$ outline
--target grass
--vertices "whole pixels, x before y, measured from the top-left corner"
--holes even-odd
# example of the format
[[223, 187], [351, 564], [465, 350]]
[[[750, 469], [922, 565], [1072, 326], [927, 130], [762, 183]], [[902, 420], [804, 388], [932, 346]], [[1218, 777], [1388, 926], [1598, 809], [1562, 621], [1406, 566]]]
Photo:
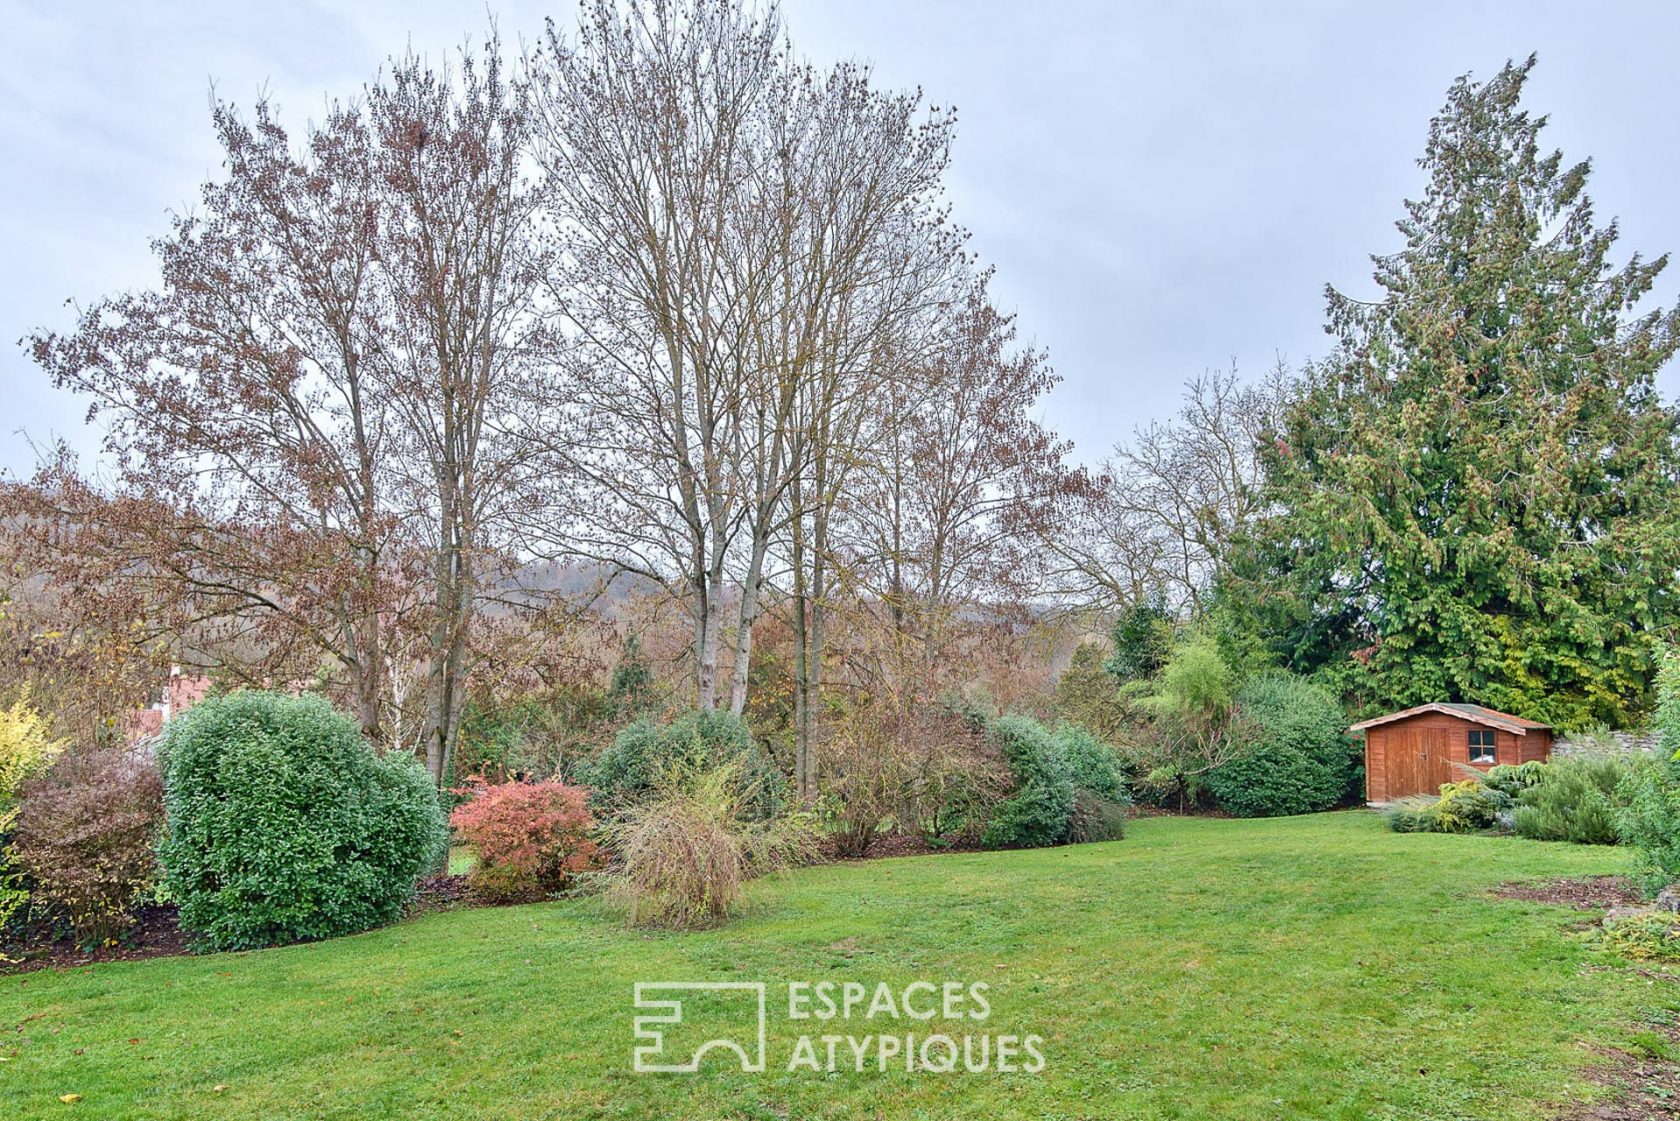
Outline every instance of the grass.
[[[1030, 852], [926, 857], [822, 867], [755, 884], [747, 911], [726, 929], [692, 935], [626, 934], [595, 900], [440, 914], [358, 937], [262, 952], [122, 963], [0, 980], [0, 1117], [197, 1118], [1005, 1118], [1525, 1118], [1596, 1092], [1582, 1072], [1602, 1045], [1637, 1047], [1640, 1026], [1679, 1007], [1680, 998], [1626, 970], [1586, 970], [1598, 957], [1563, 927], [1579, 915], [1557, 906], [1491, 899], [1485, 889], [1509, 878], [1617, 873], [1626, 859], [1619, 851], [1495, 838], [1389, 834], [1374, 815], [1358, 812], [1266, 821], [1144, 819], [1123, 842]], [[819, 980], [988, 982], [992, 1009], [983, 1031], [1043, 1035], [1043, 1074], [786, 1072], [797, 1034], [930, 1031], [895, 1022], [789, 1023], [780, 983]], [[701, 1075], [638, 1075], [630, 1069], [632, 983], [688, 979], [770, 981], [770, 1067], [760, 1075], [709, 1064]]]

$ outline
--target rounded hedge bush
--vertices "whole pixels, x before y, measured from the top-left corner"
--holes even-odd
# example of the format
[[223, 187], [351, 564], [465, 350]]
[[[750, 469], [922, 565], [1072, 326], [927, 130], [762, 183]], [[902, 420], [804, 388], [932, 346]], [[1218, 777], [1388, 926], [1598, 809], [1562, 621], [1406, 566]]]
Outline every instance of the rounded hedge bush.
[[1012, 793], [994, 808], [980, 840], [988, 848], [1038, 847], [1057, 844], [1064, 838], [1076, 793], [1068, 761], [1056, 737], [1030, 716], [1007, 715], [990, 722], [987, 730], [1007, 761], [1014, 780]]
[[1236, 758], [1209, 773], [1206, 786], [1226, 812], [1245, 817], [1276, 816], [1321, 811], [1337, 805], [1348, 794], [1357, 777], [1357, 752], [1346, 732], [1347, 719], [1337, 701], [1324, 688], [1291, 674], [1276, 672], [1253, 677], [1236, 692], [1235, 704], [1260, 727], [1258, 741]]
[[1076, 789], [1087, 791], [1101, 801], [1127, 806], [1131, 802], [1126, 773], [1114, 748], [1084, 728], [1073, 724], [1062, 724], [1056, 728], [1053, 735], [1067, 762], [1070, 778]]
[[738, 787], [746, 794], [751, 817], [765, 821], [777, 815], [787, 802], [787, 782], [771, 758], [758, 747], [745, 721], [726, 710], [693, 710], [665, 724], [646, 716], [625, 727], [586, 772], [586, 780], [594, 789], [597, 805], [606, 812], [621, 809], [646, 797], [653, 790], [662, 772], [677, 767], [699, 772], [734, 763], [739, 769]]
[[167, 890], [179, 904], [181, 925], [218, 949], [243, 949], [350, 934], [385, 924], [399, 917], [417, 876], [439, 858], [448, 838], [444, 817], [430, 776], [410, 754], [375, 755], [353, 720], [319, 697], [239, 692], [202, 702], [166, 726], [159, 749], [164, 771], [167, 834], [160, 850]]

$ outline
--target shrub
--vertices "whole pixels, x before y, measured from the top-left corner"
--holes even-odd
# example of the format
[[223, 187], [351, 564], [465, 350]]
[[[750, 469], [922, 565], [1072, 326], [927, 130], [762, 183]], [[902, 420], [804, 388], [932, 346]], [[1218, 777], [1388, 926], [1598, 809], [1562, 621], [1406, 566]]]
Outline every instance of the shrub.
[[1670, 914], [1638, 914], [1606, 920], [1589, 941], [1593, 946], [1639, 961], [1680, 961], [1680, 926]]
[[50, 736], [46, 719], [32, 706], [27, 691], [8, 708], [0, 711], [0, 928], [28, 902], [29, 894], [14, 871], [6, 840], [19, 813], [19, 795], [26, 783], [44, 773], [62, 749], [62, 743]]
[[1403, 833], [1436, 832], [1437, 817], [1435, 812], [1440, 798], [1426, 795], [1415, 795], [1392, 800], [1384, 810], [1385, 820], [1392, 831]]
[[1114, 748], [1078, 726], [1063, 724], [1052, 733], [1066, 761], [1075, 793], [1062, 838], [1070, 844], [1122, 839], [1127, 808], [1131, 803], [1125, 771]]
[[1014, 782], [1007, 798], [995, 807], [981, 837], [982, 844], [989, 848], [1038, 847], [1056, 844], [1063, 839], [1074, 796], [1074, 788], [1067, 760], [1057, 739], [1036, 720], [1022, 715], [1007, 715], [990, 722], [989, 733], [1008, 764]]
[[1449, 833], [1468, 833], [1490, 828], [1495, 824], [1498, 807], [1496, 801], [1478, 777], [1442, 785], [1440, 798], [1435, 807], [1435, 815], [1439, 831]]
[[1619, 790], [1635, 766], [1632, 760], [1611, 756], [1563, 757], [1534, 771], [1527, 785], [1518, 791], [1512, 826], [1518, 835], [1536, 840], [1563, 841], [1585, 844], [1616, 844], [1620, 838], [1619, 818], [1623, 807]]
[[1207, 775], [1206, 787], [1223, 809], [1240, 817], [1254, 817], [1309, 813], [1331, 808], [1345, 799], [1357, 777], [1357, 755], [1347, 734], [1345, 715], [1336, 700], [1323, 687], [1287, 673], [1273, 672], [1250, 679], [1236, 692], [1235, 703], [1256, 726], [1257, 736], [1251, 745]]
[[604, 750], [587, 773], [599, 807], [615, 813], [650, 795], [661, 782], [662, 773], [673, 770], [699, 771], [732, 764], [741, 792], [751, 792], [744, 811], [764, 821], [777, 816], [787, 801], [787, 782], [770, 758], [757, 746], [744, 720], [725, 710], [694, 710], [666, 724], [647, 716], [623, 728], [611, 746]]
[[1653, 894], [1680, 877], [1680, 663], [1680, 653], [1671, 646], [1664, 651], [1656, 677], [1657, 704], [1653, 724], [1659, 736], [1664, 759], [1633, 771], [1618, 794], [1625, 807], [1619, 821], [1621, 839], [1635, 850], [1637, 878], [1646, 892]]
[[1492, 827], [1496, 820], [1498, 805], [1494, 797], [1477, 777], [1443, 785], [1438, 799], [1421, 796], [1396, 800], [1384, 813], [1390, 828], [1397, 832], [1471, 833]]
[[450, 823], [460, 838], [474, 849], [477, 861], [468, 875], [474, 890], [485, 899], [498, 902], [528, 901], [552, 896], [568, 888], [577, 874], [598, 867], [600, 853], [590, 834], [595, 822], [587, 807], [587, 792], [582, 788], [557, 782], [489, 784], [479, 779], [458, 792], [468, 798], [451, 812]]
[[112, 944], [132, 923], [132, 907], [156, 881], [157, 863], [155, 848], [163, 818], [162, 780], [154, 762], [116, 749], [62, 755], [46, 775], [26, 784], [13, 840], [17, 861], [34, 881], [36, 894], [64, 910], [79, 941], [89, 946]]
[[1634, 850], [1637, 880], [1645, 893], [1653, 895], [1670, 883], [1680, 879], [1680, 762], [1661, 760], [1633, 771], [1617, 796], [1626, 804], [1619, 817], [1619, 836]]
[[814, 821], [802, 811], [765, 821], [752, 816], [750, 783], [745, 785], [737, 762], [706, 769], [676, 768], [664, 773], [647, 796], [632, 805], [605, 829], [608, 842], [620, 861], [612, 894], [627, 907], [630, 923], [684, 929], [715, 925], [725, 921], [738, 903], [746, 879], [815, 858], [818, 842]]
[[1069, 777], [1075, 788], [1087, 791], [1099, 799], [1124, 806], [1130, 802], [1126, 772], [1115, 749], [1080, 726], [1065, 723], [1055, 729], [1053, 736], [1067, 764]]
[[1151, 678], [1165, 665], [1171, 653], [1174, 631], [1172, 614], [1162, 605], [1148, 602], [1135, 604], [1121, 612], [1113, 626], [1111, 634], [1114, 649], [1104, 668], [1121, 682]]
[[1492, 790], [1514, 802], [1522, 792], [1539, 781], [1545, 772], [1547, 764], [1539, 761], [1531, 761], [1515, 765], [1506, 764], [1493, 767], [1485, 775], [1483, 781]]
[[1102, 799], [1086, 789], [1076, 787], [1065, 829], [1064, 839], [1069, 843], [1077, 844], [1118, 840], [1123, 838], [1127, 806], [1122, 803]]
[[0, 835], [7, 833], [18, 816], [20, 793], [25, 784], [44, 773], [61, 752], [64, 745], [50, 735], [46, 719], [32, 707], [26, 693], [6, 709], [0, 711]]
[[845, 714], [821, 746], [822, 816], [838, 857], [862, 857], [884, 829], [904, 816], [916, 776], [914, 742], [924, 734], [937, 735], [936, 731], [917, 728], [912, 715], [887, 701], [861, 705]]
[[375, 755], [351, 720], [320, 697], [240, 692], [204, 701], [166, 727], [161, 741], [168, 829], [161, 851], [167, 889], [179, 903], [182, 926], [219, 949], [240, 949], [354, 933], [395, 920], [411, 893], [416, 875], [441, 856], [448, 834], [434, 786], [416, 759], [405, 754]]

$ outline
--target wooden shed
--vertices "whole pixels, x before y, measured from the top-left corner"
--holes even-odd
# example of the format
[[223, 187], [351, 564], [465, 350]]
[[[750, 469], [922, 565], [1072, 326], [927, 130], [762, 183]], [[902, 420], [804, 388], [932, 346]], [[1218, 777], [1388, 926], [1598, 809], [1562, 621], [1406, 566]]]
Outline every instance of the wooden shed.
[[1553, 736], [1547, 725], [1472, 704], [1430, 703], [1355, 724], [1349, 730], [1365, 734], [1366, 799], [1370, 803], [1380, 803], [1409, 795], [1438, 793], [1440, 785], [1457, 779], [1454, 764], [1486, 771], [1496, 765], [1548, 760]]

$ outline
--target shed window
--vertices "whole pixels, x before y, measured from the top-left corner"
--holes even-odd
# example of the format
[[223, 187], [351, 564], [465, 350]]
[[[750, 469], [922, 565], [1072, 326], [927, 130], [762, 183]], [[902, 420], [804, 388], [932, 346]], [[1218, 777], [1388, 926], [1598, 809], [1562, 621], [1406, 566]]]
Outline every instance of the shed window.
[[1496, 762], [1495, 739], [1495, 732], [1486, 730], [1470, 730], [1468, 734], [1468, 759], [1470, 763], [1492, 763]]

